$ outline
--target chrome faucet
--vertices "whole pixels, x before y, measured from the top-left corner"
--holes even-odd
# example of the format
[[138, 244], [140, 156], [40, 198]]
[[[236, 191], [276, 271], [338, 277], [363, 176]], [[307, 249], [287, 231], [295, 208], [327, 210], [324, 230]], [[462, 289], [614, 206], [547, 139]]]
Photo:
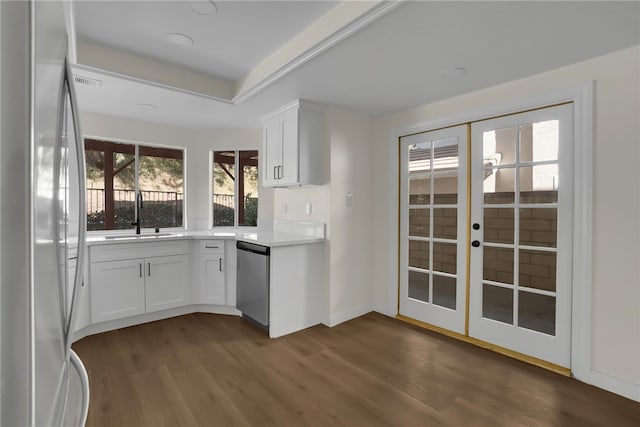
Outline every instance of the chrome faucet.
[[136, 226], [136, 234], [140, 234], [141, 232], [141, 223], [140, 212], [143, 207], [143, 197], [141, 191], [139, 190], [136, 196], [136, 221], [131, 223], [132, 226]]

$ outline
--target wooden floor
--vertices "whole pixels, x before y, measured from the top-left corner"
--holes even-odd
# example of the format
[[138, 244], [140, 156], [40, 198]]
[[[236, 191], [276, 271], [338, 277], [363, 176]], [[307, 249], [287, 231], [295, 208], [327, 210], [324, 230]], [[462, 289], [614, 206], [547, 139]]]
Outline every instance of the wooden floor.
[[237, 317], [197, 313], [87, 337], [73, 345], [89, 371], [91, 394], [88, 426], [232, 426], [236, 425], [279, 426], [438, 426], [640, 426], [640, 404], [527, 364], [373, 313], [364, 316], [331, 329], [319, 326], [272, 341], [262, 332]]

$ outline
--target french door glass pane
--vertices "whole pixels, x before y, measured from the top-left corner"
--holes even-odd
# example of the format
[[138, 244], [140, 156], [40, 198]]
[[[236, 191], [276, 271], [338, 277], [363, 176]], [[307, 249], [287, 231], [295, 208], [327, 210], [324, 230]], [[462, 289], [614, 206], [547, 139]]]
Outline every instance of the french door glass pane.
[[458, 144], [457, 137], [452, 137], [439, 140], [433, 141], [434, 153], [433, 169], [436, 171], [441, 170], [457, 170], [459, 165], [458, 150]]
[[514, 209], [510, 208], [484, 208], [484, 242], [511, 244], [514, 244]]
[[434, 242], [433, 245], [433, 270], [435, 271], [456, 274], [457, 266], [457, 244], [448, 243]]
[[431, 181], [430, 177], [419, 176], [417, 177], [410, 177], [409, 182], [409, 205], [426, 205], [431, 203], [430, 200], [430, 181]]
[[557, 203], [558, 173], [558, 164], [549, 164], [547, 165], [539, 165], [520, 168], [520, 203]]
[[409, 240], [409, 266], [412, 267], [424, 269], [429, 269], [429, 241], [423, 241]]
[[433, 304], [448, 308], [455, 310], [456, 308], [456, 285], [457, 281], [455, 278], [443, 276], [437, 274], [433, 274]]
[[501, 248], [486, 246], [483, 247], [483, 279], [508, 284], [512, 284], [514, 275], [514, 250], [511, 248]]
[[433, 234], [435, 238], [443, 238], [455, 240], [457, 237], [457, 208], [439, 208], [437, 209], [433, 209]]
[[434, 176], [434, 204], [445, 204], [456, 205], [458, 201], [458, 180], [457, 176]]
[[513, 290], [511, 289], [485, 284], [483, 285], [482, 300], [482, 316], [491, 319], [510, 324], [513, 324]]
[[553, 161], [558, 159], [559, 141], [559, 120], [549, 120], [520, 126], [520, 162], [530, 162]]
[[537, 289], [556, 292], [556, 252], [548, 252], [525, 250], [521, 249], [519, 253], [519, 285]]
[[494, 164], [507, 165], [516, 163], [516, 135], [517, 129], [514, 127], [509, 127], [507, 128], [499, 129], [488, 131], [483, 133], [483, 160], [485, 165], [490, 162]]
[[410, 298], [417, 299], [425, 302], [429, 302], [429, 274], [410, 270], [408, 273], [408, 294]]
[[521, 245], [534, 246], [553, 247], [557, 246], [557, 208], [520, 208], [519, 236]]
[[531, 293], [520, 290], [518, 302], [518, 326], [552, 335], [555, 335], [555, 325], [556, 303], [555, 297]]
[[415, 173], [423, 171], [431, 171], [431, 150], [432, 148], [431, 141], [427, 141], [409, 146], [409, 161], [408, 170], [409, 174]]
[[408, 208], [409, 224], [409, 236], [414, 237], [430, 237], [430, 208]]
[[484, 204], [509, 204], [514, 203], [515, 185], [515, 168], [501, 168], [499, 169], [485, 169], [485, 178], [483, 183], [484, 195]]

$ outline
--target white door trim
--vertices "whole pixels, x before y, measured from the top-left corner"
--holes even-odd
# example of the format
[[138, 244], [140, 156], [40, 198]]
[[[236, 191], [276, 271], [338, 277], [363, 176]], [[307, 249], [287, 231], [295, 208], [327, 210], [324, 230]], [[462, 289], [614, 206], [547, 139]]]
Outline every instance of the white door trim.
[[[398, 140], [400, 136], [442, 128], [567, 102], [574, 102], [574, 147], [573, 244], [574, 248], [572, 310], [572, 325], [581, 325], [571, 330], [571, 363], [572, 375], [582, 381], [625, 395], [622, 389], [615, 390], [605, 384], [598, 382], [591, 365], [592, 249], [592, 208], [593, 204], [592, 185], [593, 161], [593, 103], [594, 81], [583, 85], [515, 101], [507, 104], [492, 106], [418, 124], [390, 130], [389, 135], [388, 153], [389, 161], [388, 189], [392, 203], [388, 204], [389, 229], [391, 254], [397, 254], [399, 249], [398, 214], [398, 202], [399, 159]], [[390, 256], [387, 283], [387, 305], [384, 309], [386, 315], [397, 316], [398, 298], [398, 274], [399, 268], [397, 256]]]

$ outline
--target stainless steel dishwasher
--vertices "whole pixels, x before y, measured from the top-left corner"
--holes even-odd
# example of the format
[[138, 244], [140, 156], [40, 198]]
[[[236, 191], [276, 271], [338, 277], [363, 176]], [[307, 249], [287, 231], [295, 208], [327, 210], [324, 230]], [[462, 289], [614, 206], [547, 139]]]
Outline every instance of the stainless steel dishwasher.
[[269, 302], [270, 248], [263, 246], [245, 242], [237, 241], [237, 299], [236, 308], [241, 311], [244, 317], [256, 323], [264, 329], [268, 329], [269, 323]]

